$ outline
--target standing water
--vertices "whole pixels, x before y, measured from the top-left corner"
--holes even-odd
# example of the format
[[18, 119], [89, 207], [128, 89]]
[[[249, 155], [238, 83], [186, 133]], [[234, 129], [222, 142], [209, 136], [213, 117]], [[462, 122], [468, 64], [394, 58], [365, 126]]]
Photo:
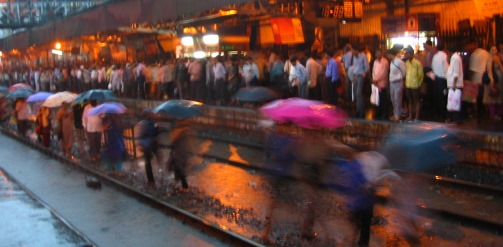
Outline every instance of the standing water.
[[87, 246], [87, 241], [72, 230], [46, 207], [44, 205], [28, 195], [20, 186], [9, 179], [0, 168], [0, 219], [2, 219], [0, 226], [0, 240], [1, 246], [51, 246], [55, 247], [72, 246]]

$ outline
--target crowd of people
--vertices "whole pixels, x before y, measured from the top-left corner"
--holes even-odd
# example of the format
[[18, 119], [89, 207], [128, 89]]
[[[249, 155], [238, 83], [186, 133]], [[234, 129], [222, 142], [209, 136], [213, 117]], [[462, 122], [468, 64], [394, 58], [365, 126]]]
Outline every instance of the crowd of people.
[[[379, 103], [375, 107], [375, 119], [396, 121], [403, 120], [413, 121], [418, 120], [454, 121], [461, 124], [463, 118], [472, 117], [482, 118], [487, 111], [492, 119], [501, 119], [503, 98], [501, 92], [503, 77], [501, 62], [503, 58], [503, 45], [489, 47], [489, 52], [483, 49], [475, 42], [470, 42], [462, 49], [445, 45], [441, 41], [434, 47], [429, 39], [421, 52], [410, 47], [395, 46], [390, 50], [376, 49], [373, 54], [367, 46], [346, 44], [342, 50], [328, 50], [322, 53], [312, 52], [298, 52], [287, 55], [271, 52], [256, 53], [251, 56], [237, 56], [196, 59], [192, 58], [169, 59], [148, 64], [143, 62], [122, 64], [100, 65], [61, 66], [54, 68], [28, 68], [4, 70], [0, 77], [0, 81], [5, 85], [10, 85], [20, 82], [31, 84], [36, 91], [69, 91], [80, 93], [90, 89], [112, 89], [118, 96], [150, 100], [187, 99], [217, 105], [238, 105], [232, 96], [242, 87], [251, 86], [265, 86], [275, 90], [280, 98], [297, 97], [324, 101], [344, 108], [354, 117], [364, 118], [369, 107], [370, 83], [378, 87]], [[449, 88], [459, 90], [467, 89], [462, 98], [464, 103], [460, 114], [446, 109]]]

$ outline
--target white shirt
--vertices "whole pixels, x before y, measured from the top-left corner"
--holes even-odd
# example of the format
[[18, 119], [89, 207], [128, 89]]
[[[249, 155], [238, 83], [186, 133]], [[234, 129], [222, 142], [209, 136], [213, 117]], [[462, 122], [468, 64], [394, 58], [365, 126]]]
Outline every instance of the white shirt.
[[215, 80], [225, 79], [226, 70], [222, 64], [223, 63], [217, 62], [213, 67], [214, 76]]
[[317, 79], [317, 75], [322, 72], [322, 66], [312, 58], [309, 58], [306, 63], [307, 80], [311, 80], [314, 84], [312, 85], [316, 85]]
[[442, 51], [438, 51], [433, 57], [431, 66], [434, 73], [436, 77], [442, 78], [445, 79], [448, 66], [449, 66], [447, 59], [447, 55], [446, 53]]
[[247, 85], [251, 81], [255, 78], [259, 79], [259, 73], [258, 68], [256, 64], [252, 62], [253, 63], [246, 63], [244, 64], [242, 69], [243, 71], [243, 76]]
[[463, 71], [462, 60], [461, 56], [457, 53], [454, 53], [451, 57], [449, 66], [446, 73], [447, 85], [450, 89], [451, 88], [453, 87], [455, 82], [456, 88], [463, 88]]
[[487, 63], [489, 59], [489, 53], [483, 49], [479, 48], [477, 48], [472, 54], [470, 57], [469, 68], [469, 70], [474, 72], [471, 79], [473, 83], [480, 84], [482, 83], [482, 77], [484, 72], [486, 71]]
[[397, 57], [395, 57], [390, 63], [390, 68], [389, 81], [391, 82], [395, 82], [399, 80], [403, 80], [405, 78], [406, 70], [405, 64], [402, 60]]

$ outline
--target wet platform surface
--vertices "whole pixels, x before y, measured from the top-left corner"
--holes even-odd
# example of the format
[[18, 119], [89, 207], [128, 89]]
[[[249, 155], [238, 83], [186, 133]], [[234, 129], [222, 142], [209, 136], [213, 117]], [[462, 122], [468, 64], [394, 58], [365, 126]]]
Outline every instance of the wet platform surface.
[[2, 222], [0, 225], [0, 246], [47, 246], [58, 247], [83, 246], [90, 243], [81, 236], [75, 232], [60, 219], [53, 214], [52, 211], [34, 198], [30, 197], [20, 186], [10, 179], [0, 169], [0, 217]]
[[[0, 135], [0, 146], [5, 147], [0, 150], [0, 167], [14, 177], [28, 189], [39, 197], [67, 221], [91, 240], [99, 246], [228, 246], [219, 240], [205, 234], [151, 207], [104, 184], [100, 190], [95, 190], [86, 186], [84, 174], [74, 168], [51, 159], [47, 156], [4, 135]], [[14, 220], [1, 223], [15, 227], [23, 227], [26, 234], [31, 234], [31, 227], [20, 225]], [[58, 246], [53, 244], [43, 245], [36, 244], [20, 245], [4, 245], [5, 241], [1, 241], [0, 246]], [[0, 235], [0, 239], [9, 237], [3, 231]]]

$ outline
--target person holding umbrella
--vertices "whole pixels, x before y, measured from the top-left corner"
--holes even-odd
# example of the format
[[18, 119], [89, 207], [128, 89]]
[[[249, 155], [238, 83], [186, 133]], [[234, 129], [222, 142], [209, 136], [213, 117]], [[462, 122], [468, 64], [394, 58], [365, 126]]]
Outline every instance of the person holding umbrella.
[[102, 125], [102, 119], [96, 115], [92, 116], [88, 116], [89, 111], [90, 111], [97, 106], [97, 100], [90, 100], [88, 105], [85, 106], [82, 116], [82, 124], [85, 131], [87, 135], [87, 143], [89, 148], [88, 153], [89, 159], [93, 162], [99, 161], [100, 156], [101, 145]]
[[105, 170], [114, 170], [118, 173], [122, 171], [122, 160], [126, 151], [123, 137], [123, 133], [122, 128], [117, 122], [113, 114], [104, 114], [103, 121], [103, 130], [106, 138], [105, 148], [102, 155], [103, 160], [105, 164]]
[[170, 137], [170, 142], [172, 145], [170, 161], [170, 169], [173, 169], [175, 174], [175, 180], [180, 181], [183, 189], [188, 189], [187, 170], [190, 166], [191, 159], [195, 153], [194, 147], [195, 147], [192, 130], [190, 125], [191, 123], [190, 119], [183, 119], [181, 120], [177, 120], [175, 127], [172, 131]]
[[16, 100], [15, 106], [15, 110], [17, 123], [18, 133], [20, 136], [24, 136], [26, 133], [28, 129], [29, 123], [29, 121], [32, 115], [31, 109], [28, 104], [24, 98], [21, 98]]
[[67, 102], [63, 102], [60, 108], [57, 113], [57, 117], [59, 124], [59, 131], [58, 136], [61, 141], [61, 148], [65, 156], [70, 157], [71, 155], [71, 148], [74, 138], [74, 114], [72, 109]]

